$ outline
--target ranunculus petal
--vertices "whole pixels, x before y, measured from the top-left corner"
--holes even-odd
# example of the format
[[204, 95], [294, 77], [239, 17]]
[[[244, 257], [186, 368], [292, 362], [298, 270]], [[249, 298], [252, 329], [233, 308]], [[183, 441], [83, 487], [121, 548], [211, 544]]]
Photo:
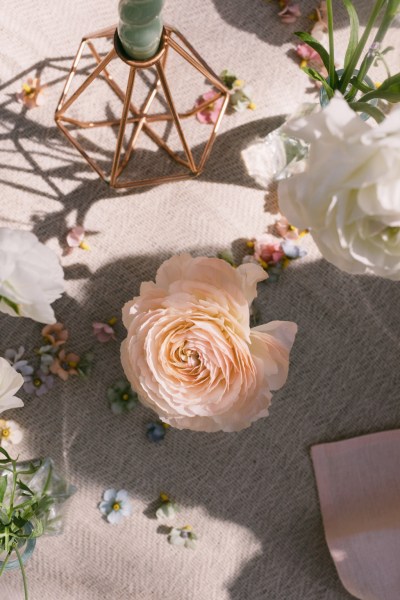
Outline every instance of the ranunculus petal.
[[288, 323], [272, 323], [267, 333], [255, 331], [250, 337], [249, 318], [249, 304], [256, 294], [256, 284], [267, 276], [259, 265], [248, 264], [236, 269], [219, 259], [181, 255], [166, 261], [158, 271], [155, 284], [148, 282], [141, 285], [140, 296], [124, 306], [124, 322], [128, 330], [127, 337], [121, 347], [121, 360], [126, 376], [144, 404], [156, 411], [163, 421], [175, 427], [206, 431], [236, 431], [249, 426], [254, 420], [267, 415], [271, 399], [271, 387], [280, 387], [287, 372], [290, 341], [295, 336]]

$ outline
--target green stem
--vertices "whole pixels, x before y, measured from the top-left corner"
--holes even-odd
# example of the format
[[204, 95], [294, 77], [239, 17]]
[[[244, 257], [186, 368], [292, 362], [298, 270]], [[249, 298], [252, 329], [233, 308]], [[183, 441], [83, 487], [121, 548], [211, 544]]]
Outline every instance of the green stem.
[[335, 71], [334, 48], [333, 20], [332, 0], [327, 0], [326, 4], [327, 6], [328, 33], [329, 39], [329, 78], [330, 86], [335, 90]]
[[350, 80], [353, 75], [355, 69], [359, 59], [363, 51], [371, 31], [375, 23], [377, 17], [380, 11], [387, 0], [376, 0], [376, 1], [363, 34], [356, 48], [350, 61], [345, 70], [341, 79], [339, 89], [343, 95], [344, 95]]
[[16, 471], [16, 464], [14, 460], [12, 464], [13, 468], [13, 480], [11, 493], [10, 498], [10, 502], [9, 517], [11, 518], [13, 510], [13, 506], [15, 497], [17, 478]]
[[10, 550], [4, 560], [0, 570], [0, 577], [1, 577], [4, 571], [10, 557], [12, 550]]
[[21, 556], [19, 551], [17, 547], [16, 546], [15, 550], [18, 560], [23, 580], [24, 592], [24, 600], [28, 600], [28, 592], [26, 575], [25, 570]]
[[[373, 45], [375, 44], [380, 45], [382, 42], [399, 9], [400, 4], [400, 0], [389, 0], [383, 19], [373, 41]], [[361, 64], [359, 73], [357, 79], [358, 80], [362, 81], [367, 73], [373, 62], [376, 57], [373, 52], [371, 52], [366, 54]]]

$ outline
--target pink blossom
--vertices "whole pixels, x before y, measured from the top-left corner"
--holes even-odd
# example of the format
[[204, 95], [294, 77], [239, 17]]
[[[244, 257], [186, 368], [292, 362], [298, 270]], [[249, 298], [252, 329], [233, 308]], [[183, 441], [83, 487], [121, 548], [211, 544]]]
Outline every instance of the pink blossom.
[[47, 87], [40, 84], [40, 78], [28, 78], [28, 80], [22, 84], [22, 88], [21, 92], [17, 93], [16, 96], [17, 100], [25, 106], [26, 108], [31, 109], [40, 106], [44, 103], [44, 97], [43, 90]]
[[254, 243], [254, 257], [259, 261], [266, 264], [276, 264], [284, 257], [284, 253], [281, 247], [280, 243], [275, 243], [270, 240], [269, 236], [263, 235], [256, 239]]
[[219, 97], [213, 102], [211, 102], [217, 95], [214, 90], [210, 90], [198, 98], [195, 105], [197, 107], [201, 106], [205, 101], [210, 101], [208, 105], [200, 111], [195, 114], [199, 122], [206, 124], [215, 124], [219, 116], [223, 102], [223, 98]]
[[306, 43], [297, 44], [296, 51], [299, 57], [303, 59], [308, 61], [312, 60], [313, 61], [321, 61], [319, 54], [310, 46]]
[[89, 246], [85, 240], [85, 229], [81, 226], [75, 226], [67, 233], [66, 240], [68, 246], [72, 249], [78, 247], [84, 250], [90, 250]]
[[114, 330], [112, 326], [107, 323], [97, 322], [93, 322], [93, 333], [98, 341], [102, 343], [106, 343], [112, 339], [116, 339]]
[[289, 224], [288, 220], [284, 217], [282, 217], [277, 221], [275, 223], [275, 228], [277, 233], [283, 238], [290, 240], [297, 240], [299, 237], [299, 230], [293, 226]]
[[301, 12], [299, 4], [291, 4], [289, 0], [284, 7], [278, 14], [278, 15], [283, 23], [288, 24], [294, 23], [301, 16]]

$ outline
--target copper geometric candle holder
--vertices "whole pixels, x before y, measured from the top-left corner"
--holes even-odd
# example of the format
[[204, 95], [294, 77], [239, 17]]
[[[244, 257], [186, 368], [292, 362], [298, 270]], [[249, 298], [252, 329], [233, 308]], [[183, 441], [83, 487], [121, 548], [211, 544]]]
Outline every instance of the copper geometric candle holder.
[[[169, 26], [164, 27], [160, 45], [157, 54], [148, 61], [135, 61], [128, 56], [122, 46], [115, 26], [84, 37], [82, 40], [68, 76], [55, 113], [55, 120], [58, 127], [100, 177], [114, 188], [132, 188], [195, 177], [203, 171], [229, 100], [229, 91], [206, 63], [180, 32]], [[188, 110], [178, 111], [166, 73], [167, 58], [171, 52], [175, 52], [192, 68], [198, 71], [216, 89], [215, 96], [198, 105], [194, 105]], [[96, 120], [92, 119], [81, 119], [68, 116], [67, 111], [94, 81], [99, 78], [106, 83], [122, 104], [120, 118]], [[124, 178], [124, 172], [129, 162], [141, 158], [134, 155], [139, 136], [147, 136], [160, 149], [168, 155], [172, 163], [179, 166], [179, 173], [175, 172], [148, 177]], [[106, 127], [115, 128], [116, 138], [110, 170], [106, 171], [84, 146], [74, 134], [78, 131]], [[223, 101], [216, 122], [209, 128], [210, 134], [196, 161], [184, 131], [183, 123], [186, 119], [195, 118], [198, 112], [210, 109], [220, 97]], [[68, 93], [85, 49], [89, 50], [97, 66], [68, 98]], [[134, 88], [138, 73], [146, 70], [153, 71], [154, 81], [149, 87], [147, 94], [139, 107], [134, 100]], [[174, 127], [180, 141], [180, 150], [173, 149], [165, 138], [154, 129], [156, 123], [169, 122], [170, 131]], [[124, 90], [109, 72], [110, 63], [115, 60], [123, 61], [124, 69], [128, 69], [127, 85]], [[101, 39], [113, 40], [112, 48], [102, 57], [96, 49], [94, 41]], [[156, 96], [162, 91], [165, 111], [151, 113], [151, 107]], [[128, 125], [132, 130], [129, 136], [126, 132]]]

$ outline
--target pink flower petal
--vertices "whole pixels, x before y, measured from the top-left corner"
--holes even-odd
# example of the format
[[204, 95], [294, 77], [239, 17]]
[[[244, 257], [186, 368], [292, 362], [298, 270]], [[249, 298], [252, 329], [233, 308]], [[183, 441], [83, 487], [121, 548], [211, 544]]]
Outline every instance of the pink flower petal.
[[85, 229], [83, 227], [79, 226], [74, 226], [68, 233], [66, 237], [67, 244], [72, 248], [75, 247], [79, 247], [84, 238], [85, 233]]

